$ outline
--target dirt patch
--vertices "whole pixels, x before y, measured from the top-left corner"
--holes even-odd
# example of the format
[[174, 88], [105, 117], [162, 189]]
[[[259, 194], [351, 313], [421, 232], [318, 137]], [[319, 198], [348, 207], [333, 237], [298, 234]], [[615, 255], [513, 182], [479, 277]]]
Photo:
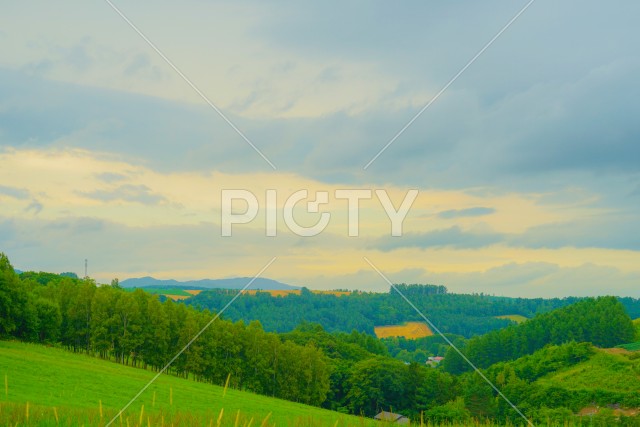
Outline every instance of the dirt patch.
[[[631, 417], [640, 415], [640, 408], [619, 408], [613, 409], [613, 413], [617, 416], [622, 416], [620, 415]], [[579, 416], [590, 416], [599, 414], [603, 407], [590, 406], [581, 409], [578, 413]]]

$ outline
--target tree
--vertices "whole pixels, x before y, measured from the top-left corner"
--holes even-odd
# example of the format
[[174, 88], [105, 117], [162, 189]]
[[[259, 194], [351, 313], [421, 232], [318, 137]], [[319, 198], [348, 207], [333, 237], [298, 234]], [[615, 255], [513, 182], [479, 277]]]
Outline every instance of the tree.
[[348, 379], [349, 390], [347, 394], [347, 401], [352, 413], [372, 416], [381, 410], [395, 410], [399, 411], [405, 408], [405, 387], [406, 367], [403, 362], [377, 357], [372, 359], [365, 360], [354, 365], [352, 376]]
[[47, 342], [51, 343], [56, 342], [59, 336], [61, 321], [61, 316], [59, 307], [55, 302], [42, 298], [38, 298], [35, 302], [35, 306], [38, 319], [38, 327], [37, 334], [39, 342]]
[[16, 299], [19, 283], [14, 270], [8, 258], [5, 254], [0, 252], [0, 335], [9, 335], [15, 330], [16, 326], [17, 314]]
[[474, 372], [468, 376], [463, 389], [464, 390], [463, 395], [466, 409], [475, 417], [480, 418], [487, 418], [495, 415], [497, 408], [492, 389], [487, 382], [476, 373]]
[[115, 352], [115, 345], [117, 337], [117, 331], [120, 320], [116, 314], [115, 307], [118, 295], [112, 288], [103, 286], [97, 289], [92, 300], [91, 309], [92, 313], [90, 325], [91, 337], [91, 345], [94, 351], [98, 353], [102, 358], [107, 358], [111, 354]]

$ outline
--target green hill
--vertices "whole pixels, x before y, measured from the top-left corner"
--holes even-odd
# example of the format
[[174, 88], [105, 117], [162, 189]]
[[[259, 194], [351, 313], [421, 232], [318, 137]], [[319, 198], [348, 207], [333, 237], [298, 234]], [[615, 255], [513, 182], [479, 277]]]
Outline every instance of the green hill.
[[[539, 384], [545, 386], [555, 385], [571, 391], [592, 391], [600, 393], [615, 393], [619, 394], [636, 393], [640, 388], [640, 359], [634, 359], [625, 354], [619, 354], [613, 349], [599, 349], [587, 360], [568, 368], [556, 371], [538, 380]], [[621, 402], [607, 402], [612, 404]]]
[[[0, 341], [0, 377], [3, 387], [0, 393], [0, 425], [20, 425], [24, 423], [29, 412], [29, 425], [57, 425], [56, 416], [62, 425], [104, 425], [154, 376], [154, 372], [130, 367], [42, 345]], [[143, 404], [143, 425], [203, 425], [216, 424], [222, 410], [221, 425], [247, 425], [253, 417], [252, 425], [305, 426], [332, 426], [369, 425], [372, 421], [287, 401], [262, 396], [229, 388], [226, 392], [220, 387], [166, 375], [162, 376], [149, 387], [127, 411], [123, 417], [123, 425], [138, 425]], [[101, 405], [103, 414], [100, 418]]]

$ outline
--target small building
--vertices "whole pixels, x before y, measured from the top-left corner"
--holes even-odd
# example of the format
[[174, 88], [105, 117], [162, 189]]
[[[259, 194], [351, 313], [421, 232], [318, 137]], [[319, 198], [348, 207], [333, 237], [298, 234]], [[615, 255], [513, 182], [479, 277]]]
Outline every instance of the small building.
[[426, 361], [426, 365], [433, 367], [437, 366], [443, 359], [444, 361], [444, 357], [438, 356], [434, 356], [436, 357], [428, 357], [428, 360]]
[[393, 413], [391, 412], [383, 411], [373, 417], [375, 420], [390, 422], [402, 425], [408, 425], [410, 422], [409, 418], [400, 414]]

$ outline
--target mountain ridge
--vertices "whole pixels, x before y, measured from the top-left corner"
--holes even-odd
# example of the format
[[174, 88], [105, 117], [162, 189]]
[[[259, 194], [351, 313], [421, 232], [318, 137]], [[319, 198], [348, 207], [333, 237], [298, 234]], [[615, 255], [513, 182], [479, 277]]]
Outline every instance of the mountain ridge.
[[291, 285], [267, 278], [256, 278], [242, 277], [222, 279], [202, 279], [196, 280], [180, 281], [173, 279], [157, 279], [149, 276], [138, 278], [129, 278], [121, 281], [120, 286], [127, 288], [166, 287], [178, 287], [188, 289], [242, 289], [252, 280], [254, 280], [248, 289], [275, 290], [289, 290], [300, 289], [300, 287]]

